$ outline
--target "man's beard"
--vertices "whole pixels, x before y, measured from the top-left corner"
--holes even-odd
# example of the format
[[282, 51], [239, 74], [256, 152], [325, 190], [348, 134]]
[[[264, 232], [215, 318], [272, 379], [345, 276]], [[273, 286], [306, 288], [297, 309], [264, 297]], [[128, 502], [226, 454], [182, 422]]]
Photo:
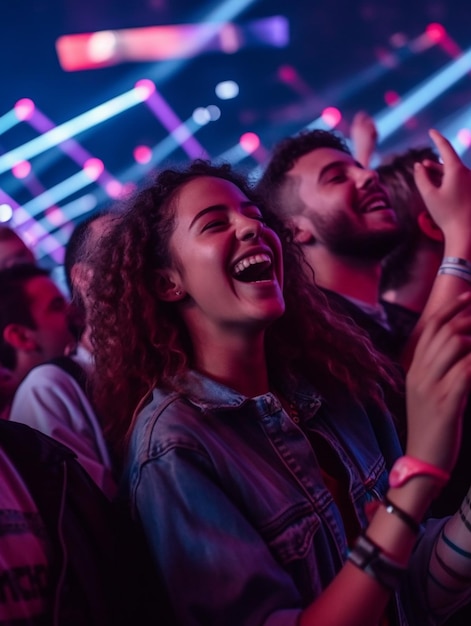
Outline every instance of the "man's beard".
[[358, 260], [373, 261], [380, 261], [388, 255], [400, 242], [402, 237], [399, 226], [388, 228], [382, 231], [359, 231], [346, 214], [339, 214], [335, 218], [327, 219], [317, 216], [311, 217], [320, 238], [328, 249], [337, 256], [350, 257]]

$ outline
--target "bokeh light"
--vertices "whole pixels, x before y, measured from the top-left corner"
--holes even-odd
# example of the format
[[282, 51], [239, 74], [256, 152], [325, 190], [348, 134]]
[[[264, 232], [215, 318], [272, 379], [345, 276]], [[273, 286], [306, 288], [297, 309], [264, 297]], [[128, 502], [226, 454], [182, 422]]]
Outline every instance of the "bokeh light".
[[240, 138], [240, 146], [249, 154], [253, 153], [260, 145], [260, 138], [256, 133], [252, 132], [248, 132], [243, 134]]
[[209, 112], [208, 112], [207, 108], [203, 107], [197, 107], [193, 112], [192, 117], [193, 121], [200, 126], [204, 126], [211, 121], [211, 117]]
[[13, 214], [13, 210], [11, 206], [5, 203], [1, 204], [0, 205], [0, 223], [5, 223], [12, 219]]
[[121, 195], [123, 191], [123, 186], [119, 181], [115, 180], [111, 180], [106, 184], [105, 188], [108, 195], [112, 198], [119, 198]]
[[104, 164], [100, 159], [96, 158], [91, 158], [84, 163], [83, 170], [92, 181], [96, 181], [104, 170]]
[[135, 83], [135, 88], [136, 90], [142, 98], [144, 100], [148, 99], [156, 90], [156, 87], [152, 80], [146, 79], [142, 79]]
[[230, 80], [220, 82], [216, 85], [215, 90], [217, 97], [223, 100], [233, 99], [239, 95], [239, 86], [234, 80]]
[[45, 215], [46, 215], [49, 222], [57, 227], [61, 226], [66, 220], [66, 219], [63, 213], [59, 208], [54, 206], [55, 207], [50, 207], [45, 211]]
[[426, 28], [426, 33], [430, 40], [436, 43], [438, 43], [443, 40], [446, 36], [446, 30], [442, 24], [436, 23], [430, 23]]
[[31, 118], [34, 112], [35, 108], [35, 104], [31, 99], [27, 98], [23, 98], [16, 102], [14, 106], [14, 110], [17, 117], [20, 121], [25, 121]]
[[280, 80], [284, 82], [289, 84], [295, 82], [298, 77], [296, 69], [292, 66], [286, 64], [279, 67], [277, 73]]
[[150, 162], [152, 158], [152, 152], [151, 148], [145, 145], [136, 146], [133, 152], [133, 155], [136, 162], [142, 164], [146, 164]]
[[468, 128], [461, 128], [457, 133], [457, 139], [459, 142], [463, 147], [468, 148], [471, 146], [471, 130]]
[[221, 116], [221, 111], [219, 107], [215, 105], [209, 105], [206, 109], [210, 117], [210, 121], [217, 121]]
[[392, 90], [388, 90], [384, 95], [384, 99], [385, 103], [389, 106], [393, 106], [397, 104], [400, 100], [400, 97], [398, 93]]
[[331, 129], [336, 127], [340, 123], [342, 116], [339, 110], [335, 107], [326, 107], [322, 112], [321, 117], [326, 126]]
[[23, 161], [19, 162], [12, 167], [12, 172], [14, 176], [18, 179], [24, 179], [30, 174], [31, 170], [31, 165], [29, 161]]
[[90, 60], [96, 63], [101, 63], [113, 57], [117, 44], [117, 36], [111, 31], [103, 31], [101, 32], [93, 33], [90, 38], [88, 44], [88, 53]]

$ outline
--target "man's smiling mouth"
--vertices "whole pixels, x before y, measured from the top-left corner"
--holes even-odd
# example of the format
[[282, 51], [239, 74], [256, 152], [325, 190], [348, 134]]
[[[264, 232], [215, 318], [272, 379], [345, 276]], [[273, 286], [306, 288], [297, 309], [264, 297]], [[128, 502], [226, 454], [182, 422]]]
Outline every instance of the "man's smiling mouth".
[[389, 199], [382, 194], [376, 193], [369, 198], [363, 201], [360, 206], [360, 211], [363, 213], [368, 213], [380, 210], [392, 209], [389, 200]]

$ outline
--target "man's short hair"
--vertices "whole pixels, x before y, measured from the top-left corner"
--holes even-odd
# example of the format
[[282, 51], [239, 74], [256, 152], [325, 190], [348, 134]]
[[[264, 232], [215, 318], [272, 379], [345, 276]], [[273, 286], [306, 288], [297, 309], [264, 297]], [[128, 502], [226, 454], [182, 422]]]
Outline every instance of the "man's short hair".
[[0, 269], [5, 269], [13, 265], [20, 264], [36, 264], [36, 260], [33, 252], [15, 230], [4, 224], [0, 224]]
[[[401, 240], [393, 252], [384, 259], [381, 281], [381, 290], [401, 287], [410, 280], [410, 275], [420, 237], [420, 231], [417, 221], [418, 215], [426, 208], [415, 182], [414, 173], [414, 164], [428, 160], [440, 163], [440, 157], [430, 145], [408, 149], [403, 153], [391, 156], [377, 168], [380, 180], [387, 189], [391, 204], [396, 213], [401, 233]], [[441, 176], [437, 174], [436, 184], [439, 185]]]
[[65, 248], [64, 266], [64, 270], [67, 287], [72, 298], [76, 295], [74, 289], [71, 274], [73, 266], [78, 263], [84, 261], [87, 255], [87, 242], [91, 224], [100, 218], [109, 214], [109, 211], [103, 210], [94, 213], [77, 224], [71, 234]]
[[44, 276], [49, 277], [49, 272], [42, 268], [32, 265], [25, 264], [11, 267], [6, 269], [0, 270], [0, 364], [11, 370], [15, 368], [16, 364], [16, 353], [13, 347], [5, 341], [3, 335], [6, 327], [14, 323], [21, 324], [29, 328], [35, 328], [36, 324], [31, 312], [31, 303], [25, 291], [25, 286], [31, 279]]
[[278, 143], [274, 148], [270, 159], [261, 178], [257, 184], [257, 190], [267, 201], [271, 209], [281, 218], [301, 212], [303, 208], [300, 204], [297, 193], [292, 193], [291, 184], [288, 180], [287, 174], [301, 157], [315, 150], [322, 148], [330, 148], [352, 155], [344, 138], [335, 132], [318, 129], [303, 131], [294, 136], [286, 138]]

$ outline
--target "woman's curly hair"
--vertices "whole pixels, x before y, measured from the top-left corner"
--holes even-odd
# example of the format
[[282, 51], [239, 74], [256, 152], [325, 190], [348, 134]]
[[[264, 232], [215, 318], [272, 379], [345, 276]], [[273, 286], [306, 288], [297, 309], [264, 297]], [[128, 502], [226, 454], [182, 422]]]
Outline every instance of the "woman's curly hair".
[[175, 305], [158, 299], [156, 290], [157, 270], [171, 267], [169, 244], [175, 225], [175, 206], [178, 193], [182, 186], [197, 177], [206, 176], [222, 178], [234, 183], [259, 206], [269, 227], [273, 228], [281, 239], [284, 257], [286, 310], [284, 315], [269, 327], [266, 337], [266, 350], [270, 377], [275, 386], [301, 377], [312, 382], [318, 391], [328, 397], [339, 392], [348, 393], [360, 401], [383, 405], [381, 383], [394, 384], [387, 361], [375, 351], [368, 337], [347, 319], [331, 310], [324, 295], [307, 276], [309, 269], [299, 246], [294, 242], [290, 232], [263, 204], [244, 179], [234, 172], [228, 164], [214, 165], [198, 159], [183, 170], [172, 169], [161, 172], [152, 183], [129, 200], [98, 248], [92, 251], [90, 261], [93, 271], [89, 296], [92, 303], [89, 316], [96, 363], [94, 394], [100, 413], [104, 416], [105, 428], [111, 443], [119, 453], [124, 451], [138, 408], [156, 386], [176, 390], [178, 377], [191, 367], [193, 359], [191, 341]]

